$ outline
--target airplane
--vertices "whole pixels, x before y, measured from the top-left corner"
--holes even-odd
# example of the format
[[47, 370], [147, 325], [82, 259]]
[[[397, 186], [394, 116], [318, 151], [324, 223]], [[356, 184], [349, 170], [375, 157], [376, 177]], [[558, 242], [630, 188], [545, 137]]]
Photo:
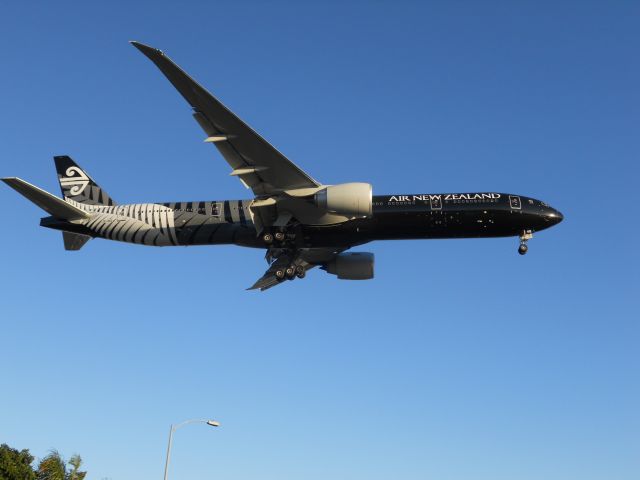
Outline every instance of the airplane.
[[308, 270], [317, 266], [340, 279], [357, 280], [371, 279], [374, 275], [374, 257], [372, 253], [347, 251], [353, 247], [380, 240], [472, 238], [514, 236], [520, 239], [518, 251], [523, 256], [533, 234], [558, 224], [564, 216], [545, 202], [521, 195], [492, 192], [374, 195], [371, 184], [362, 182], [327, 185], [315, 180], [276, 149], [187, 74], [160, 50], [132, 40], [133, 45], [154, 63], [192, 107], [194, 118], [206, 134], [205, 142], [213, 144], [232, 169], [230, 175], [238, 178], [254, 195], [252, 199], [131, 204], [117, 204], [94, 180], [91, 176], [68, 156], [55, 156], [54, 160], [63, 200], [17, 177], [3, 178], [4, 182], [48, 213], [40, 222], [41, 226], [62, 231], [65, 250], [80, 250], [92, 237], [153, 246], [179, 246], [229, 244], [265, 249], [269, 269], [249, 289], [265, 290], [289, 280], [304, 278]]

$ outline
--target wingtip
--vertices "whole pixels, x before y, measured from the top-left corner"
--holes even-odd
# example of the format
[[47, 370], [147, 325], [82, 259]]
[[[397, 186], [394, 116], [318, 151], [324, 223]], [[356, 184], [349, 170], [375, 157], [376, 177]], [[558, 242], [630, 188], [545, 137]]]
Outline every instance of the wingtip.
[[131, 40], [129, 43], [146, 55], [153, 54], [153, 53], [162, 55], [163, 53], [162, 51], [158, 49], [142, 43], [137, 41]]

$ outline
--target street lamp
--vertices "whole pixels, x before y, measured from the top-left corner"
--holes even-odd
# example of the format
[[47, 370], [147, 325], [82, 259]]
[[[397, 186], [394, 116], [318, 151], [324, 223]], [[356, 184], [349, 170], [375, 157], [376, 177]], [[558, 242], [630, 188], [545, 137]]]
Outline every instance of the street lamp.
[[165, 467], [164, 480], [168, 480], [169, 465], [170, 461], [170, 456], [172, 445], [172, 441], [173, 433], [178, 429], [185, 425], [192, 423], [203, 423], [212, 427], [219, 427], [220, 423], [214, 420], [200, 419], [191, 419], [193, 420], [188, 420], [176, 425], [171, 425], [170, 430], [168, 446], [167, 450]]

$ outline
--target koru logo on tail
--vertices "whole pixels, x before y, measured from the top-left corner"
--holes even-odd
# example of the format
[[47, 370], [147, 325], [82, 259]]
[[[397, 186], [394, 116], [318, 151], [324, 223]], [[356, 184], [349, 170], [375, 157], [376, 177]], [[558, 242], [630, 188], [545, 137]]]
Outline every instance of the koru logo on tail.
[[72, 196], [76, 196], [81, 194], [85, 190], [89, 183], [89, 179], [83, 171], [79, 168], [75, 166], [71, 166], [66, 171], [66, 177], [61, 177], [60, 182], [63, 187], [70, 188], [69, 194]]

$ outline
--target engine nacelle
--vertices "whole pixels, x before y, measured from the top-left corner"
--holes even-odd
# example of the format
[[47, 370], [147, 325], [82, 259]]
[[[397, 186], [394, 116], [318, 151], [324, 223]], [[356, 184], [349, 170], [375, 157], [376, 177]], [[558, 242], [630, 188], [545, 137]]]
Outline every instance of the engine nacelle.
[[316, 206], [325, 210], [331, 212], [351, 218], [356, 217], [364, 217], [371, 216], [372, 212], [372, 188], [371, 184], [365, 183], [346, 183], [337, 185], [328, 186], [316, 193], [314, 199]]
[[374, 254], [367, 252], [346, 252], [337, 255], [332, 261], [323, 267], [328, 273], [336, 275], [339, 279], [350, 280], [365, 280], [374, 278]]

